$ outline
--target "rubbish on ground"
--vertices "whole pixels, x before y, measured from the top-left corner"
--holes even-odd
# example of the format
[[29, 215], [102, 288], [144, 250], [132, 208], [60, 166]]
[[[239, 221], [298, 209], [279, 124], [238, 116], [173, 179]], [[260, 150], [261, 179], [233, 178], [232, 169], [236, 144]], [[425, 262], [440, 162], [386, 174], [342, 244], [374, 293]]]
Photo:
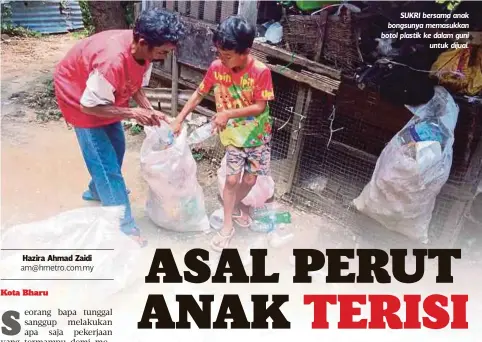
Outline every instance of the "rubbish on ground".
[[305, 188], [318, 194], [322, 193], [325, 189], [328, 183], [328, 178], [324, 176], [316, 176], [303, 181], [302, 182], [302, 186]]
[[[291, 213], [284, 211], [274, 211], [269, 209], [270, 207], [262, 209], [254, 212], [253, 217], [253, 223], [250, 228], [253, 231], [263, 233], [268, 233], [276, 230], [279, 226], [291, 223]], [[219, 208], [212, 213], [209, 220], [211, 228], [215, 230], [219, 230], [222, 228], [224, 220], [224, 208]]]
[[252, 214], [253, 218], [256, 218], [264, 215], [267, 213], [271, 213], [269, 212], [280, 210], [280, 206], [275, 202], [269, 202], [271, 203], [266, 203], [262, 206], [254, 208], [252, 208]]
[[[255, 184], [249, 193], [241, 202], [246, 205], [254, 208], [263, 206], [267, 200], [271, 199], [274, 195], [275, 184], [273, 178], [270, 176], [258, 176]], [[221, 198], [223, 198], [223, 194], [226, 177], [226, 157], [224, 157], [221, 162], [221, 165], [217, 172], [218, 180], [218, 187]], [[241, 182], [244, 171], [241, 176]]]
[[275, 230], [276, 228], [276, 224], [274, 221], [266, 222], [261, 222], [254, 220], [250, 227], [250, 228], [252, 231], [262, 233], [269, 233]]
[[206, 140], [212, 136], [216, 134], [213, 130], [213, 125], [212, 123], [208, 123], [196, 129], [191, 133], [187, 139], [187, 144], [189, 145], [198, 144]]
[[141, 172], [149, 187], [146, 209], [151, 220], [159, 226], [169, 230], [186, 232], [191, 231], [209, 231], [209, 221], [205, 210], [204, 193], [197, 180], [197, 165], [187, 143], [187, 131], [185, 127], [179, 136], [169, 145], [170, 138], [168, 124], [162, 124], [157, 128], [146, 127], [146, 137], [141, 148]]
[[197, 162], [203, 159], [204, 158], [204, 154], [202, 150], [200, 149], [198, 150], [194, 150], [193, 149], [192, 154], [194, 158]]
[[251, 230], [256, 232], [269, 233], [275, 231], [279, 225], [287, 224], [291, 223], [291, 214], [288, 212], [277, 212], [271, 211], [273, 212], [266, 212], [263, 214], [256, 214], [256, 216], [253, 215], [254, 219], [253, 223], [251, 226]]
[[276, 224], [287, 224], [291, 223], [291, 214], [288, 212], [273, 212], [269, 213], [265, 213], [264, 215], [260, 215], [256, 217], [256, 221], [264, 223], [270, 223], [272, 222]]
[[275, 202], [270, 202], [272, 203], [267, 203], [261, 207], [255, 208], [252, 209], [252, 213], [253, 223], [251, 227], [251, 230], [256, 232], [267, 233], [273, 232], [279, 225], [290, 224], [291, 222], [291, 216], [290, 212], [285, 211]]
[[[376, 164], [372, 179], [365, 187], [359, 197], [353, 201], [357, 210], [376, 220], [390, 230], [397, 232], [424, 243], [428, 243], [428, 229], [431, 220], [436, 198], [449, 176], [452, 163], [454, 132], [457, 121], [459, 109], [452, 97], [444, 87], [436, 86], [434, 97], [426, 104], [414, 107], [406, 106], [415, 115], [401, 131], [397, 133], [383, 150]], [[423, 127], [422, 123], [431, 129], [425, 130], [422, 136], [426, 139], [436, 139], [426, 141], [411, 138], [419, 134], [413, 127]], [[430, 131], [434, 127], [438, 127], [437, 135]]]
[[224, 220], [224, 210], [223, 208], [219, 208], [212, 213], [210, 217], [210, 224], [211, 228], [215, 230], [219, 230], [222, 228]]
[[468, 48], [456, 49], [449, 50], [442, 53], [440, 55], [431, 68], [432, 75], [438, 78], [440, 84], [453, 91], [468, 95], [476, 95], [482, 91], [482, 46], [473, 45]]

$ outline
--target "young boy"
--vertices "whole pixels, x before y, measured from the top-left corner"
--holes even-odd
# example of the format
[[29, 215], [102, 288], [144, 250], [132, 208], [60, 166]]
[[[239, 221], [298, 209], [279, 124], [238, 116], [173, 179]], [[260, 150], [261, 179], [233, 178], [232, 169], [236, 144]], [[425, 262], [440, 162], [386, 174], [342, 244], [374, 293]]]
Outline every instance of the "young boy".
[[[227, 173], [224, 191], [224, 226], [212, 240], [211, 245], [217, 251], [227, 248], [234, 233], [233, 220], [239, 227], [248, 228], [252, 223], [248, 208], [241, 203], [256, 182], [257, 176], [268, 174], [270, 169], [270, 156], [271, 120], [268, 102], [274, 99], [273, 88], [270, 69], [265, 65], [254, 59], [250, 52], [255, 36], [255, 28], [240, 16], [231, 16], [219, 25], [213, 36], [213, 43], [217, 49], [218, 57], [210, 66], [203, 81], [172, 124], [173, 130], [178, 133], [184, 120], [210, 91], [213, 87], [217, 112], [212, 122], [219, 133], [221, 141], [226, 148]], [[244, 176], [240, 179], [244, 168]]]

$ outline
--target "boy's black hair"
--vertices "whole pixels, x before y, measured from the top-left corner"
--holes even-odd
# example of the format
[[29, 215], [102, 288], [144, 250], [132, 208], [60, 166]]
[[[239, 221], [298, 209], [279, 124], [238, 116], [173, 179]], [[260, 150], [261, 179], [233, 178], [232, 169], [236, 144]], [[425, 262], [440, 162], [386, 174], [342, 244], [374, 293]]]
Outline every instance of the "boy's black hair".
[[223, 50], [230, 50], [240, 54], [246, 53], [246, 51], [252, 47], [256, 32], [254, 26], [249, 23], [246, 19], [241, 16], [230, 16], [220, 24], [218, 26], [214, 33], [213, 42], [215, 46]]
[[161, 46], [166, 43], [177, 44], [184, 36], [184, 26], [177, 15], [170, 12], [156, 8], [142, 11], [142, 13], [136, 21], [134, 29], [134, 39], [137, 43], [141, 37], [145, 40], [150, 48]]

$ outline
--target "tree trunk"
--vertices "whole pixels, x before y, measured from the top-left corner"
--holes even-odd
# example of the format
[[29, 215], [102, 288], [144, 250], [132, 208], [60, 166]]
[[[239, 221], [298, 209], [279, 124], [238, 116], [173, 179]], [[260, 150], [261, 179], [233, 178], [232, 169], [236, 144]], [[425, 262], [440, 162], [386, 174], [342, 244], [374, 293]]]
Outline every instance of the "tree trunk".
[[88, 5], [91, 13], [93, 24], [95, 28], [95, 33], [107, 30], [118, 29], [127, 29], [128, 27], [126, 20], [126, 15], [125, 6], [123, 6], [121, 1], [88, 1]]

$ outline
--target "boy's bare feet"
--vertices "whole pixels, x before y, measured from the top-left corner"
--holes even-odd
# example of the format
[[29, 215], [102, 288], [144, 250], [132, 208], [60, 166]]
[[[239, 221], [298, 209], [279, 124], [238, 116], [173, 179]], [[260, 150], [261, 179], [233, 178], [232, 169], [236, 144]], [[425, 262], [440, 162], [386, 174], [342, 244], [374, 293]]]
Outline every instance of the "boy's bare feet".
[[242, 228], [248, 228], [250, 227], [252, 223], [252, 219], [250, 215], [250, 207], [247, 206], [241, 203], [235, 208], [235, 209], [232, 216], [235, 223]]
[[211, 248], [217, 252], [221, 252], [223, 249], [228, 248], [231, 240], [234, 235], [235, 229], [233, 228], [223, 227], [220, 231], [216, 233], [216, 235], [212, 238], [211, 243]]

